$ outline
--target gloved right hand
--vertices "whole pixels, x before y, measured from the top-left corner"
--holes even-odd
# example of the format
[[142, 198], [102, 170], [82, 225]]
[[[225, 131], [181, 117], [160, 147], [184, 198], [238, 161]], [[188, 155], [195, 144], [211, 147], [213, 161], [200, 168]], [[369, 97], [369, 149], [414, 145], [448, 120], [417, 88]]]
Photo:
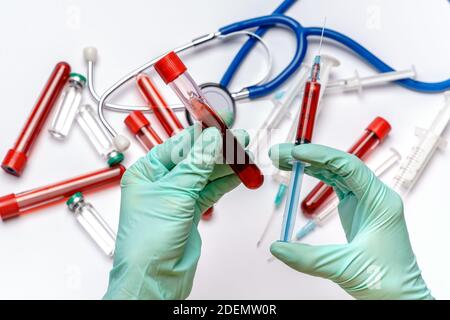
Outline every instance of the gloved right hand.
[[329, 185], [333, 186], [340, 200], [339, 213], [348, 243], [335, 245], [312, 246], [308, 244], [276, 242], [271, 247], [272, 254], [289, 266], [304, 273], [332, 280], [354, 297], [360, 299], [433, 299], [423, 279], [411, 246], [403, 212], [403, 205], [400, 196], [381, 182], [369, 168], [355, 156], [324, 146], [309, 144], [297, 146], [290, 144], [282, 144], [271, 148], [270, 156], [272, 160], [281, 170], [291, 170], [293, 161], [296, 160], [311, 164], [304, 169], [306, 173], [319, 179]]

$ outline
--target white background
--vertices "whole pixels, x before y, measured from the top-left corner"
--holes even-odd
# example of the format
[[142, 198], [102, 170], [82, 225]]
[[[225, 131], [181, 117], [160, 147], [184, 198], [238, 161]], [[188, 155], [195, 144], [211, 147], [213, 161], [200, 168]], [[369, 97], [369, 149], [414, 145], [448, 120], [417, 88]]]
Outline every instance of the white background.
[[[0, 12], [1, 45], [0, 54], [2, 113], [0, 120], [0, 148], [2, 157], [13, 144], [55, 62], [62, 60], [68, 61], [74, 71], [86, 73], [81, 50], [88, 45], [97, 46], [100, 56], [97, 81], [100, 92], [131, 69], [173, 47], [232, 22], [271, 13], [280, 1], [174, 0], [157, 1], [131, 0], [125, 2], [101, 1], [18, 1], [5, 3]], [[267, 263], [269, 239], [257, 251], [255, 244], [270, 212], [277, 185], [267, 176], [265, 185], [258, 191], [248, 191], [243, 186], [225, 197], [216, 207], [214, 220], [201, 224], [203, 247], [191, 299], [223, 298], [250, 299], [349, 299], [348, 295], [331, 282], [297, 273], [278, 262]], [[112, 262], [102, 254], [77, 224], [63, 204], [0, 224], [0, 298], [99, 299], [105, 291]], [[439, 81], [450, 76], [449, 54], [450, 10], [447, 0], [382, 1], [370, 0], [323, 1], [301, 0], [287, 13], [306, 26], [321, 26], [325, 15], [328, 19], [327, 26], [354, 38], [397, 69], [407, 69], [414, 63], [420, 80]], [[415, 125], [428, 126], [443, 103], [443, 95], [415, 93], [394, 85], [364, 91], [363, 95], [352, 94], [327, 96], [324, 102], [324, 110], [317, 122], [315, 141], [346, 150], [375, 116], [383, 116], [391, 122], [394, 130], [377, 155], [393, 145], [405, 155], [415, 141], [414, 132]], [[437, 298], [450, 298], [450, 280], [447, 276], [450, 265], [450, 205], [448, 201], [449, 150], [436, 153], [407, 202], [406, 215], [413, 246], [427, 283]], [[38, 140], [22, 178], [0, 173], [0, 195], [22, 191], [100, 168], [103, 164], [76, 127], [67, 142], [53, 141], [45, 128]], [[197, 82], [218, 81], [243, 41], [238, 40], [183, 56]], [[332, 73], [334, 78], [349, 77], [356, 68], [363, 76], [374, 72], [359, 59], [341, 47], [326, 43], [322, 52], [336, 56], [343, 64]], [[284, 67], [294, 52], [293, 36], [286, 30], [274, 30], [265, 36], [275, 54], [275, 73]], [[255, 129], [273, 106], [268, 100], [239, 104], [237, 128]], [[88, 198], [116, 230], [118, 222], [120, 189], [116, 188], [92, 195]], [[261, 73], [262, 52], [256, 49], [231, 86], [236, 89], [246, 85]], [[345, 241], [338, 219], [334, 219], [305, 240], [310, 243], [337, 243]], [[135, 103], [142, 102], [133, 84], [116, 99]], [[125, 164], [130, 165], [144, 153], [134, 141]], [[108, 117], [119, 131], [126, 132], [122, 122], [125, 115], [108, 113]], [[276, 239], [281, 221], [277, 220], [270, 233], [270, 240]], [[318, 43], [314, 40], [308, 52], [307, 62], [316, 51]], [[317, 182], [307, 177], [304, 188], [308, 190]], [[168, 101], [177, 102], [172, 94], [164, 88]], [[305, 221], [302, 217], [297, 224], [302, 225]], [[85, 101], [91, 100], [86, 92]]]

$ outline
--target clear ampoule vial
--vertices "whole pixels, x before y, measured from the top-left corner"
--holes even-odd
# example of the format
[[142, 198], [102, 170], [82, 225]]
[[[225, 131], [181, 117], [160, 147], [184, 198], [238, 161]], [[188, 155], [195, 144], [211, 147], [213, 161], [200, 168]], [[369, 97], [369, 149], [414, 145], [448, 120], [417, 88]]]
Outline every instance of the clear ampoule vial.
[[80, 224], [107, 256], [113, 256], [115, 247], [116, 235], [114, 231], [109, 226], [94, 207], [90, 203], [86, 202], [81, 192], [77, 192], [66, 203], [70, 211], [74, 213], [75, 217]]
[[115, 149], [112, 138], [102, 124], [95, 110], [89, 105], [82, 105], [79, 109], [77, 117], [77, 122], [94, 148], [102, 157], [106, 159], [109, 166], [113, 166], [123, 161], [124, 155]]
[[63, 91], [56, 107], [56, 113], [54, 117], [49, 131], [52, 136], [58, 139], [65, 139], [68, 135], [72, 127], [79, 107], [81, 103], [83, 89], [86, 83], [86, 78], [78, 73], [71, 73], [68, 82]]

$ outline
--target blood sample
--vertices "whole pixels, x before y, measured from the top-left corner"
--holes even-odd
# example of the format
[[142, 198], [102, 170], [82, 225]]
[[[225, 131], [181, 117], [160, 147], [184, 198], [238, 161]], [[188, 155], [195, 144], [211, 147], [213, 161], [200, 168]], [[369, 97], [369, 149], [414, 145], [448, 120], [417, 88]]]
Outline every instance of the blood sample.
[[66, 203], [70, 211], [73, 212], [77, 220], [83, 228], [103, 251], [107, 255], [111, 257], [113, 256], [115, 248], [116, 235], [115, 233], [91, 203], [85, 201], [83, 194], [80, 191], [71, 196]]
[[168, 135], [172, 136], [185, 129], [171, 108], [169, 108], [166, 102], [153, 83], [150, 78], [150, 77], [144, 74], [139, 74], [137, 77], [137, 83], [141, 93], [144, 98], [150, 107]]
[[264, 177], [260, 170], [252, 161], [247, 153], [234, 136], [220, 116], [215, 112], [206, 99], [197, 85], [187, 71], [187, 68], [175, 53], [171, 52], [158, 61], [154, 67], [161, 77], [174, 91], [192, 115], [202, 124], [203, 128], [214, 127], [218, 129], [221, 133], [223, 138], [223, 156], [226, 162], [238, 176], [245, 186], [250, 189], [257, 189], [264, 183]]
[[215, 207], [211, 207], [207, 209], [203, 214], [201, 218], [203, 219], [201, 220], [207, 221], [211, 220], [213, 216], [214, 208]]
[[56, 114], [52, 122], [51, 128], [49, 130], [52, 136], [58, 139], [65, 139], [69, 133], [74, 122], [79, 107], [81, 103], [83, 89], [86, 83], [86, 77], [76, 73], [70, 73], [69, 82], [63, 91], [56, 107]]
[[[321, 93], [321, 85], [319, 81], [320, 71], [320, 54], [315, 57], [311, 72], [310, 79], [306, 82], [302, 101], [295, 139], [295, 145], [307, 144], [310, 143], [312, 138], [317, 110]], [[288, 242], [291, 240], [297, 214], [299, 208], [300, 194], [304, 172], [305, 165], [300, 161], [294, 160], [292, 166], [292, 172], [289, 183], [287, 200], [283, 216], [282, 227], [280, 238], [281, 241]]]
[[109, 166], [113, 166], [123, 161], [124, 155], [120, 152], [118, 152], [111, 137], [102, 124], [96, 112], [90, 105], [84, 105], [79, 108], [79, 111], [77, 117], [77, 122], [88, 139], [99, 154], [105, 159], [106, 159]]
[[2, 168], [8, 173], [17, 176], [21, 175], [28, 159], [31, 149], [45, 122], [51, 110], [54, 106], [58, 97], [62, 91], [66, 82], [68, 80], [71, 68], [66, 62], [59, 62], [55, 67], [30, 115], [13, 148], [8, 151], [2, 163]]
[[[390, 124], [384, 119], [380, 117], [377, 117], [369, 124], [364, 133], [360, 138], [347, 152], [354, 155], [363, 160], [380, 144], [389, 133], [391, 129]], [[309, 217], [315, 214], [318, 209], [330, 199], [334, 192], [333, 188], [322, 182], [319, 182], [312, 190], [301, 203], [302, 212]]]
[[119, 165], [114, 167], [100, 170], [80, 176], [46, 186], [33, 189], [32, 190], [16, 194], [10, 194], [0, 198], [0, 217], [4, 220], [16, 217], [27, 211], [41, 208], [58, 202], [68, 198], [77, 192], [86, 192], [95, 190], [115, 183], [119, 183], [122, 176], [126, 169], [123, 166]]
[[162, 143], [163, 141], [150, 125], [150, 123], [143, 113], [139, 111], [134, 111], [128, 115], [124, 122], [130, 131], [134, 134], [136, 138], [141, 144], [147, 152], [151, 150], [154, 146]]

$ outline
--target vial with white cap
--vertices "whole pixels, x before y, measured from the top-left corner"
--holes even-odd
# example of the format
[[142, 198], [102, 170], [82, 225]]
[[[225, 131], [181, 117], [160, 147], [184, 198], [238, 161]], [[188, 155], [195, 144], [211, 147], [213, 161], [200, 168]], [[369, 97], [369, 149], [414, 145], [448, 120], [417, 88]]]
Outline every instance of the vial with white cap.
[[81, 103], [83, 89], [86, 83], [86, 79], [83, 75], [76, 73], [71, 73], [69, 77], [69, 81], [62, 94], [57, 105], [55, 117], [53, 119], [52, 124], [49, 130], [52, 136], [58, 139], [64, 139], [68, 136], [73, 124], [79, 107]]
[[77, 220], [83, 228], [97, 244], [107, 256], [113, 257], [114, 253], [116, 237], [115, 233], [101, 216], [97, 210], [89, 203], [85, 201], [82, 193], [78, 192], [73, 195], [66, 203], [70, 211], [73, 212]]

